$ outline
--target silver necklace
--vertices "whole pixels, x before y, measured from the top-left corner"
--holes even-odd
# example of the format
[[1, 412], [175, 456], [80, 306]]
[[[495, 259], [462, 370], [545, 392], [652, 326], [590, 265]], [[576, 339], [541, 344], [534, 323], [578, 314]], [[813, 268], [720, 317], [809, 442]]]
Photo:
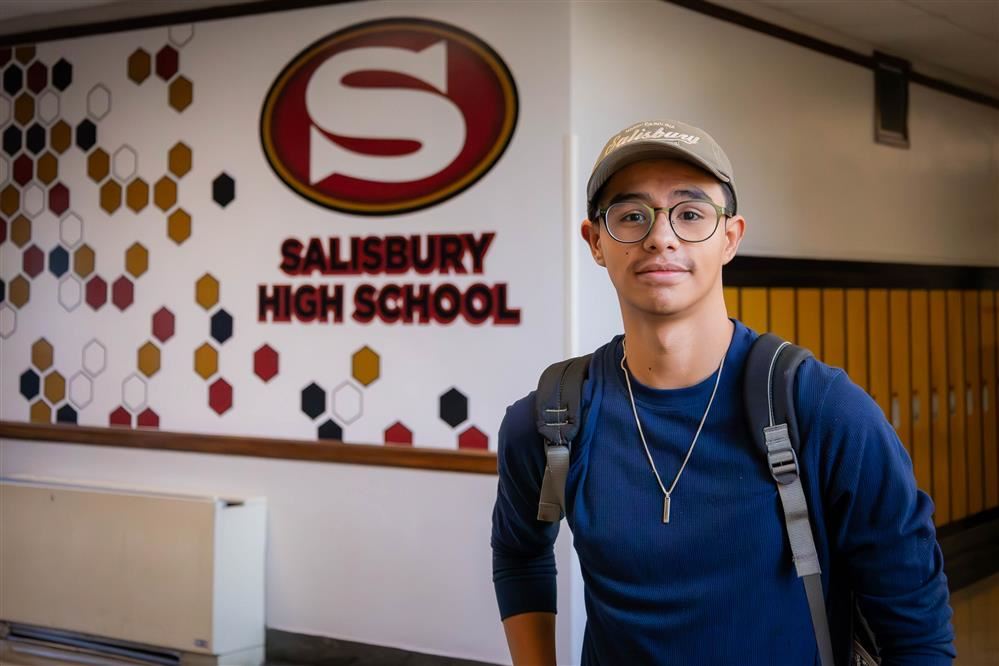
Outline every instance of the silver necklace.
[[628, 370], [625, 365], [626, 357], [626, 349], [624, 341], [622, 341], [623, 354], [620, 366], [624, 374], [636, 425], [648, 460], [660, 488], [664, 496], [663, 515], [663, 523], [669, 523], [670, 513], [671, 496], [691, 456], [705, 422], [709, 413], [719, 385], [727, 350], [718, 367], [716, 381], [706, 409], [684, 460], [669, 489], [665, 487], [657, 470], [649, 449], [639, 418], [633, 394]]

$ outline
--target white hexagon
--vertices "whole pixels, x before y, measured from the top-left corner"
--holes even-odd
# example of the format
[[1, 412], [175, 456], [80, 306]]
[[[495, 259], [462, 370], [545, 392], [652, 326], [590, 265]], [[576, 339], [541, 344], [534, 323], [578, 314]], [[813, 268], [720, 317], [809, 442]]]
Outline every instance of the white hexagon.
[[0, 305], [0, 338], [8, 338], [16, 329], [17, 318], [16, 313], [8, 304], [4, 303]]
[[36, 103], [37, 107], [37, 115], [44, 125], [49, 126], [59, 117], [60, 111], [60, 103], [59, 98], [52, 90], [45, 90], [38, 98]]
[[44, 210], [45, 206], [45, 194], [40, 186], [33, 182], [26, 187], [22, 193], [22, 208], [30, 217], [34, 218]]
[[92, 401], [93, 393], [93, 385], [92, 381], [87, 375], [82, 372], [78, 372], [70, 379], [68, 388], [69, 394], [69, 398], [73, 405], [79, 409], [86, 407]]
[[361, 415], [363, 411], [363, 399], [361, 390], [349, 382], [344, 382], [335, 388], [332, 393], [333, 413], [346, 425], [350, 424], [357, 420]]
[[82, 282], [75, 275], [69, 274], [64, 277], [59, 283], [58, 298], [61, 305], [68, 311], [72, 311], [76, 309], [82, 301], [82, 295], [83, 289]]
[[193, 38], [194, 32], [194, 24], [188, 24], [186, 25], [173, 25], [168, 28], [168, 33], [169, 41], [178, 47], [183, 47]]
[[91, 377], [95, 377], [103, 372], [106, 366], [106, 347], [96, 339], [92, 339], [84, 348], [82, 354], [82, 365], [85, 372]]
[[124, 181], [130, 180], [136, 174], [137, 164], [137, 156], [134, 150], [128, 145], [122, 145], [114, 154], [112, 160], [112, 167], [114, 175], [117, 179]]
[[102, 84], [98, 84], [91, 89], [87, 96], [87, 108], [88, 114], [93, 120], [98, 121], [102, 120], [111, 110], [111, 98], [110, 91]]
[[134, 412], [139, 411], [145, 407], [147, 399], [147, 386], [145, 380], [137, 374], [133, 373], [123, 380], [122, 387], [122, 403], [130, 410]]
[[5, 95], [0, 95], [0, 126], [5, 126], [10, 123], [12, 115], [12, 104], [10, 99]]
[[74, 212], [69, 212], [60, 220], [59, 233], [59, 237], [62, 243], [70, 249], [74, 249], [81, 243], [83, 236], [83, 223], [81, 218]]
[[10, 176], [10, 169], [8, 161], [6, 156], [0, 155], [0, 185], [6, 184]]

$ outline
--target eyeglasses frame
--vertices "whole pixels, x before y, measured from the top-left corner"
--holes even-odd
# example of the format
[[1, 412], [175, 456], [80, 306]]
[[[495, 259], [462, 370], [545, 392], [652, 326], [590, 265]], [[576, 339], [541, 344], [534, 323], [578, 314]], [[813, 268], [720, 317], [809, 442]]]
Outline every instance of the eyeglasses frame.
[[[664, 212], [671, 229], [678, 239], [686, 243], [701, 243], [711, 239], [717, 231], [722, 217], [731, 218], [726, 208], [706, 199], [690, 199], [679, 202], [671, 207], [653, 207], [642, 201], [618, 201], [609, 205], [604, 209], [597, 209], [596, 219], [602, 218], [608, 233], [615, 241], [624, 244], [631, 244], [643, 242], [653, 230], [659, 213]], [[703, 239], [696, 241], [688, 240], [680, 236], [672, 222], [671, 215], [673, 210], [685, 204], [694, 202], [707, 204], [713, 207], [717, 214], [716, 223], [711, 233]], [[631, 203], [640, 205], [652, 212], [652, 220], [644, 234], [636, 240], [626, 241], [619, 238], [611, 231], [606, 219], [606, 213], [616, 204]]]

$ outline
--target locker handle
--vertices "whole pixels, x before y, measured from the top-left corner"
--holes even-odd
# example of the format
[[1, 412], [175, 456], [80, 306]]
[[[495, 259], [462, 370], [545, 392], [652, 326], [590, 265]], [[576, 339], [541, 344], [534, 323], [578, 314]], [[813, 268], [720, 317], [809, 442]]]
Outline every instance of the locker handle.
[[966, 412], [969, 417], [974, 413], [974, 406], [975, 402], [974, 397], [974, 393], [971, 384], [969, 383], [966, 390]]
[[913, 392], [912, 396], [911, 405], [911, 410], [914, 422], [919, 422], [921, 414], [921, 404], [920, 397], [918, 392]]
[[897, 430], [901, 428], [901, 422], [899, 398], [897, 394], [892, 394], [891, 399], [891, 419], [893, 427]]

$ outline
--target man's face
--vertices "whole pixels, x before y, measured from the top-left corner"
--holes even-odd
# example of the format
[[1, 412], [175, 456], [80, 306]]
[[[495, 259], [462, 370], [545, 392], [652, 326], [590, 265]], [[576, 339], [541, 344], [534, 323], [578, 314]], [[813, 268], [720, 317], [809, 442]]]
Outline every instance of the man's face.
[[[723, 216], [713, 236], [704, 242], [690, 243], [677, 238], [667, 219], [666, 212], [657, 212], [652, 231], [640, 242], [627, 244], [619, 242], [608, 234], [604, 222], [584, 221], [582, 231], [598, 264], [606, 267], [624, 310], [660, 316], [680, 316], [694, 312], [716, 290], [721, 290], [721, 267], [733, 258], [744, 231], [744, 219], [740, 216], [729, 218]], [[597, 204], [602, 211], [611, 203], [623, 200], [641, 202], [655, 208], [668, 208], [684, 200], [707, 197], [720, 206], [725, 206], [724, 191], [720, 183], [708, 173], [682, 161], [662, 159], [634, 163], [616, 172], [604, 187]]]

